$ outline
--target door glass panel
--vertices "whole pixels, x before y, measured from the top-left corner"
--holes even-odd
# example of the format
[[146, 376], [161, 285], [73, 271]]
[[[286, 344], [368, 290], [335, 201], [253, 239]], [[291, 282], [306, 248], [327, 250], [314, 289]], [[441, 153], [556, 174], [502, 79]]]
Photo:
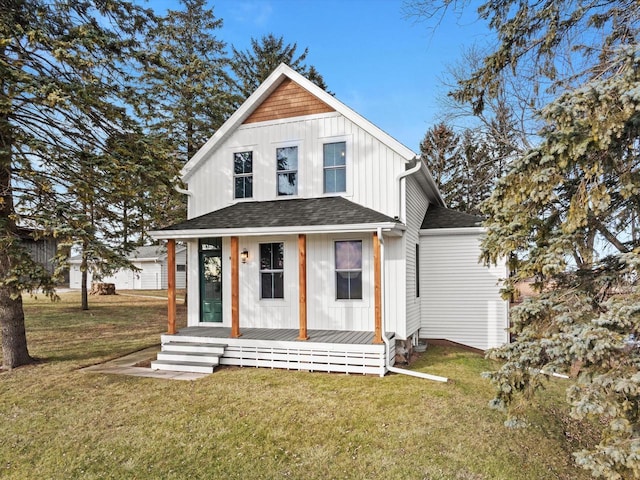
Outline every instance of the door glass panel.
[[201, 310], [201, 322], [222, 322], [222, 266], [221, 245], [213, 239], [209, 239], [214, 241], [201, 242], [200, 264]]

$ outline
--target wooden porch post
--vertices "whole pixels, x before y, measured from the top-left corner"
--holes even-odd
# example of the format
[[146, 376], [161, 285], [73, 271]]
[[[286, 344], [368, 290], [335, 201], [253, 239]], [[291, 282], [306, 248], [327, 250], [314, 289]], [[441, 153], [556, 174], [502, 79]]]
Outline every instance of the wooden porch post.
[[168, 334], [176, 334], [176, 269], [175, 246], [175, 240], [170, 238], [167, 242], [168, 270], [167, 274], [168, 280]]
[[239, 256], [238, 237], [232, 235], [231, 240], [231, 338], [237, 338], [241, 336], [239, 325]]
[[307, 327], [307, 301], [306, 256], [306, 234], [298, 234], [298, 241], [299, 265], [299, 333], [298, 340], [308, 340]]
[[373, 236], [374, 284], [374, 337], [373, 344], [379, 344], [383, 343], [382, 334], [381, 288], [381, 269], [380, 246], [380, 242], [377, 233], [374, 231]]

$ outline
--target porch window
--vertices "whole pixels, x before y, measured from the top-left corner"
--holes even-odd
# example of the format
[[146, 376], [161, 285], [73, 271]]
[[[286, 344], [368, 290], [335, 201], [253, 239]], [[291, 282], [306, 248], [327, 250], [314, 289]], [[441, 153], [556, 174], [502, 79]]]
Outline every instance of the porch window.
[[276, 152], [277, 166], [277, 194], [280, 196], [297, 194], [297, 181], [298, 159], [298, 146], [291, 146], [289, 147], [277, 148]]
[[260, 245], [260, 272], [261, 294], [261, 299], [279, 299], [284, 298], [283, 271], [284, 271], [284, 243], [266, 243]]
[[336, 299], [362, 299], [362, 241], [335, 241], [335, 261], [336, 283]]
[[252, 172], [252, 154], [251, 150], [246, 152], [238, 152], [234, 153], [234, 186], [235, 198], [252, 198], [252, 181], [253, 177]]
[[346, 142], [339, 142], [335, 143], [323, 144], [324, 187], [324, 193], [346, 192]]

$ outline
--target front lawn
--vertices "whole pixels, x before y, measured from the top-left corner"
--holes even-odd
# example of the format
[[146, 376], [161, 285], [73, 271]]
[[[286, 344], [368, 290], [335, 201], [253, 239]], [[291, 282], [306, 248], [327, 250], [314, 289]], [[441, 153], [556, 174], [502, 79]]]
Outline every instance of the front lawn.
[[[105, 478], [168, 479], [197, 478], [225, 479], [280, 478], [312, 479], [377, 478], [482, 480], [487, 479], [588, 479], [589, 475], [573, 466], [570, 452], [591, 439], [590, 432], [568, 420], [563, 406], [561, 385], [552, 384], [531, 414], [532, 427], [522, 431], [503, 428], [504, 416], [486, 408], [493, 391], [479, 373], [492, 367], [482, 356], [450, 348], [431, 347], [411, 368], [449, 377], [454, 380], [446, 385], [396, 374], [383, 377], [297, 372], [248, 368], [223, 368], [201, 380], [187, 382], [82, 372], [78, 369], [158, 343], [160, 334], [166, 327], [166, 301], [159, 298], [120, 296], [90, 298], [91, 311], [79, 311], [79, 293], [68, 293], [55, 305], [44, 299], [25, 299], [30, 352], [44, 362], [0, 374], [0, 478], [17, 479]], [[179, 318], [184, 325], [184, 306], [179, 304]]]

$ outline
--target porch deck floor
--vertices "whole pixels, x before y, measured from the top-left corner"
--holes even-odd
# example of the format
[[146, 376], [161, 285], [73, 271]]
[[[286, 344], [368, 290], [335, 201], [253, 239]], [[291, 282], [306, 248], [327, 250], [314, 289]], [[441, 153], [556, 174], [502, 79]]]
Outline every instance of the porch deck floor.
[[[315, 330], [308, 330], [308, 342], [342, 344], [353, 344], [364, 345], [373, 343], [374, 336], [374, 332], [368, 331]], [[240, 328], [241, 335], [240, 339], [251, 340], [282, 341], [298, 341], [299, 329]], [[230, 338], [231, 334], [231, 327], [226, 327], [193, 326], [180, 329], [176, 336], [184, 336], [208, 338], [219, 338], [221, 339]], [[386, 333], [387, 338], [394, 338], [394, 333]]]

